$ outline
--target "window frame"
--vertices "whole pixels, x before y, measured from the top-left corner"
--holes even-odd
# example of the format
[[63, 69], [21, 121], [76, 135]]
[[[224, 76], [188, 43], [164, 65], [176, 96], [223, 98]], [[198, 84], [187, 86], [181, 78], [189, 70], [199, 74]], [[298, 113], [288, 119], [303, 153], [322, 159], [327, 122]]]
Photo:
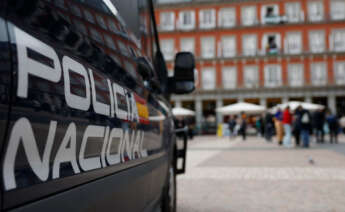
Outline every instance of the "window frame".
[[[228, 90], [232, 90], [237, 88], [237, 67], [235, 66], [223, 66], [222, 69], [222, 85], [223, 89]], [[232, 74], [234, 75], [233, 78], [229, 84], [227, 80], [228, 78], [225, 73], [227, 71], [229, 72], [230, 69], [230, 72], [234, 72]], [[227, 85], [232, 85], [230, 86], [225, 86]]]
[[[266, 64], [264, 67], [264, 86], [268, 88], [271, 88], [278, 87], [282, 86], [282, 68], [280, 64]], [[275, 76], [278, 77], [272, 81], [270, 79], [272, 74], [273, 73], [269, 72], [273, 70], [269, 68], [274, 68], [276, 69], [272, 72], [277, 72]]]
[[[255, 88], [259, 87], [259, 67], [256, 65], [247, 65], [243, 66], [243, 86], [246, 88]], [[248, 76], [255, 76], [255, 82], [253, 81], [248, 83], [247, 80]], [[249, 73], [248, 74], [249, 70], [254, 70], [255, 71], [254, 75], [253, 73]], [[253, 71], [249, 71], [251, 72]]]
[[[200, 38], [201, 46], [201, 57], [205, 59], [211, 59], [216, 57], [216, 41], [215, 37], [211, 36], [205, 36]], [[205, 46], [204, 42], [208, 40], [212, 42], [210, 43], [214, 44], [209, 46], [213, 46], [213, 51], [212, 55], [208, 56], [208, 51]]]
[[[202, 29], [208, 29], [215, 28], [216, 26], [216, 10], [212, 8], [208, 9], [201, 9], [199, 12], [199, 28]], [[210, 22], [208, 23], [205, 22], [206, 19], [205, 14], [208, 12], [210, 12]]]
[[[216, 71], [215, 67], [204, 67], [202, 70], [201, 75], [201, 79], [202, 77], [201, 82], [202, 86], [201, 86], [203, 90], [212, 90], [216, 89], [216, 83], [217, 85], [216, 79], [217, 81], [216, 76]], [[205, 76], [204, 73], [208, 71], [213, 72], [213, 74], [212, 72], [213, 78], [208, 77], [210, 76]], [[208, 79], [211, 83], [210, 86], [205, 87], [205, 80], [208, 81]], [[213, 79], [213, 83], [212, 81]], [[211, 74], [210, 75], [211, 77]]]

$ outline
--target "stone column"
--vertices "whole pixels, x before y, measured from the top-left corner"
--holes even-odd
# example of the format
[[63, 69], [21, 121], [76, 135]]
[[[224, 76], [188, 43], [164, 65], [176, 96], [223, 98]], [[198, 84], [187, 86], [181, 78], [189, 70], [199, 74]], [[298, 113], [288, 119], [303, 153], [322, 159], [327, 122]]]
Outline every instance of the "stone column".
[[176, 99], [175, 103], [175, 107], [182, 107], [182, 105], [181, 100]]
[[195, 105], [196, 119], [196, 127], [199, 131], [201, 129], [202, 119], [202, 103], [200, 99], [196, 99], [195, 101]]
[[305, 102], [312, 103], [312, 100], [311, 96], [306, 96], [305, 98]]
[[282, 101], [282, 103], [287, 103], [289, 100], [287, 96], [283, 96]]
[[239, 97], [238, 97], [237, 101], [240, 102], [244, 102], [244, 98], [241, 96]]
[[331, 111], [332, 113], [336, 113], [337, 112], [336, 109], [336, 98], [334, 94], [329, 94], [327, 99], [327, 103], [328, 107]]
[[[216, 117], [217, 125], [223, 122], [223, 115], [221, 113], [217, 113], [216, 111]], [[216, 100], [216, 108], [218, 108], [223, 106], [223, 100], [219, 98], [219, 99]]]
[[260, 98], [260, 105], [266, 107], [267, 107], [267, 103], [266, 98], [262, 98], [264, 97]]

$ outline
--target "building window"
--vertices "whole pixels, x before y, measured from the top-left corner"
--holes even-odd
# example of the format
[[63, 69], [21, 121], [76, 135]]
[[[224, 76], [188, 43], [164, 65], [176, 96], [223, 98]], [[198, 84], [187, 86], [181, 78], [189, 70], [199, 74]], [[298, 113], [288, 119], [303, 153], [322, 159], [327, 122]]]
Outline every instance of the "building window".
[[302, 51], [302, 39], [301, 32], [288, 32], [286, 37], [285, 52], [289, 54], [300, 54]]
[[340, 52], [345, 51], [345, 29], [340, 29], [338, 30], [333, 30], [332, 33], [331, 38], [330, 36], [331, 42], [331, 49], [337, 52]]
[[202, 71], [202, 88], [205, 90], [214, 90], [216, 87], [216, 82], [215, 69], [213, 68], [204, 68]]
[[164, 31], [169, 31], [174, 30], [175, 16], [173, 12], [161, 12], [160, 15], [160, 29]]
[[315, 22], [318, 21], [322, 21], [324, 17], [324, 13], [323, 2], [321, 1], [308, 1], [308, 17], [309, 21]]
[[190, 52], [194, 54], [195, 44], [194, 38], [182, 38], [180, 41], [180, 49], [181, 51]]
[[71, 8], [70, 7], [72, 14], [77, 16], [80, 17], [82, 16], [81, 11], [79, 7], [75, 5], [72, 5], [70, 6]]
[[205, 29], [214, 28], [216, 24], [216, 19], [215, 10], [213, 9], [208, 9], [206, 10], [200, 10], [199, 15], [199, 21], [200, 19], [199, 27], [203, 29]]
[[103, 44], [104, 42], [102, 36], [96, 29], [92, 28], [90, 28], [91, 35], [94, 40], [98, 42]]
[[327, 83], [327, 75], [326, 64], [324, 63], [314, 63], [312, 64], [311, 65], [311, 79], [312, 85], [326, 85]]
[[280, 23], [281, 19], [280, 21], [279, 10], [279, 6], [277, 5], [263, 5], [261, 9], [261, 22], [264, 24], [276, 24]]
[[226, 89], [232, 89], [236, 88], [237, 84], [237, 76], [236, 67], [223, 67], [222, 72], [222, 78], [223, 88]]
[[88, 21], [92, 23], [95, 23], [95, 20], [93, 15], [87, 10], [83, 10], [85, 16]]
[[345, 1], [343, 0], [332, 0], [331, 3], [331, 19], [334, 20], [344, 20], [345, 18]]
[[242, 25], [246, 26], [250, 26], [255, 24], [256, 22], [257, 24], [257, 20], [256, 7], [254, 6], [245, 6], [247, 7], [242, 7], [241, 13], [241, 17]]
[[97, 21], [100, 26], [104, 29], [107, 29], [107, 27], [105, 23], [104, 18], [102, 16], [96, 15]]
[[247, 88], [251, 88], [258, 87], [259, 80], [258, 79], [258, 67], [256, 66], [244, 66], [244, 86]]
[[222, 56], [225, 57], [235, 57], [236, 55], [236, 40], [235, 36], [223, 36], [221, 40]]
[[302, 11], [301, 10], [301, 6], [300, 2], [294, 2], [290, 3], [286, 3], [285, 6], [285, 11], [287, 19], [288, 22], [293, 23], [303, 21], [304, 17], [304, 15]]
[[288, 67], [288, 75], [289, 85], [293, 87], [302, 86], [303, 86], [304, 76], [303, 69], [303, 65], [301, 64], [289, 64]]
[[219, 12], [219, 26], [225, 28], [232, 27], [236, 25], [236, 13], [235, 8], [221, 8]]
[[179, 14], [179, 28], [183, 30], [190, 30], [195, 28], [195, 12], [193, 11], [181, 11]]
[[335, 81], [337, 85], [345, 85], [345, 62], [335, 62], [334, 65], [334, 73]]
[[105, 34], [104, 33], [105, 40], [108, 47], [109, 48], [111, 48], [113, 50], [117, 50], [113, 40], [111, 37]]
[[201, 43], [202, 57], [205, 58], [211, 58], [215, 57], [215, 41], [214, 37], [203, 37], [205, 38], [201, 38]]
[[121, 40], [117, 40], [117, 44], [120, 50], [121, 54], [128, 56], [130, 55], [129, 51], [127, 47]]
[[111, 31], [116, 34], [117, 33], [119, 33], [119, 30], [114, 21], [110, 19], [108, 19], [108, 26]]
[[320, 30], [316, 30], [318, 31], [310, 31], [309, 34], [309, 46], [310, 52], [315, 53], [320, 53], [325, 51], [325, 35], [324, 31]]
[[76, 26], [77, 30], [85, 35], [87, 35], [87, 30], [84, 24], [76, 19], [73, 19], [74, 22]]
[[252, 56], [256, 55], [257, 49], [257, 36], [255, 35], [243, 35], [242, 38], [242, 47], [243, 55], [246, 56]]
[[279, 65], [266, 65], [264, 70], [265, 86], [268, 87], [274, 87], [281, 86], [282, 79], [281, 70], [281, 66]]
[[278, 54], [280, 52], [281, 44], [281, 38], [280, 34], [274, 33], [276, 34], [265, 34], [263, 37], [262, 43], [263, 51], [265, 54], [274, 55]]
[[167, 60], [173, 60], [175, 55], [173, 54], [175, 54], [174, 47], [174, 40], [172, 39], [164, 39], [166, 40], [161, 40], [161, 43], [160, 43], [164, 57]]

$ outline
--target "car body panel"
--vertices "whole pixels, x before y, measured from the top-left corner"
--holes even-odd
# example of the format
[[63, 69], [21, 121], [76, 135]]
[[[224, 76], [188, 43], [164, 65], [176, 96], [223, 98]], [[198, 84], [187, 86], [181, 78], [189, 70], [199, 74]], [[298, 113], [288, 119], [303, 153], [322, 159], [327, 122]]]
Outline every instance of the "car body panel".
[[[10, 38], [13, 69], [7, 69], [7, 76], [12, 76], [13, 90], [6, 89], [14, 99], [4, 107], [11, 107], [8, 128], [8, 135], [2, 145], [6, 147], [2, 156], [3, 165], [2, 176], [4, 182], [3, 195], [3, 209], [30, 210], [43, 210], [51, 204], [70, 210], [86, 211], [104, 204], [108, 210], [119, 207], [120, 211], [142, 211], [158, 199], [165, 183], [168, 166], [171, 157], [172, 135], [171, 115], [167, 101], [161, 96], [152, 92], [145, 86], [142, 78], [136, 69], [137, 58], [143, 55], [152, 63], [153, 39], [147, 28], [138, 32], [132, 32], [119, 13], [114, 13], [114, 8], [100, 0], [77, 1], [51, 0], [11, 0], [6, 2], [9, 6], [6, 17]], [[150, 17], [144, 4], [138, 3], [138, 9], [141, 20], [148, 21], [143, 26], [150, 27]], [[70, 201], [76, 201], [77, 206], [61, 205], [70, 194]], [[7, 114], [5, 109], [1, 115]], [[135, 204], [127, 204], [135, 200]]]

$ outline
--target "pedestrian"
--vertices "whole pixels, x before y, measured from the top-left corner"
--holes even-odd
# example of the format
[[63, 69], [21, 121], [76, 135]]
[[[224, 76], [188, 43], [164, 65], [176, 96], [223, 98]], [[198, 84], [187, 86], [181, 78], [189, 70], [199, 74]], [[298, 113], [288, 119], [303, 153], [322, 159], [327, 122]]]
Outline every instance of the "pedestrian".
[[255, 126], [256, 126], [257, 135], [260, 137], [261, 135], [261, 129], [262, 121], [261, 116], [260, 116], [256, 118]]
[[263, 137], [265, 136], [265, 124], [264, 117], [262, 114], [260, 117], [261, 123], [260, 130], [262, 138]]
[[229, 129], [229, 137], [230, 139], [234, 137], [235, 135], [235, 127], [237, 123], [236, 124], [236, 120], [235, 117], [230, 116], [229, 119], [228, 125]]
[[247, 120], [246, 114], [243, 112], [241, 112], [241, 121], [240, 128], [240, 132], [242, 136], [243, 141], [247, 140], [246, 139], [246, 131], [247, 125], [246, 120], [247, 122], [246, 118]]
[[283, 140], [284, 146], [290, 148], [292, 147], [291, 138], [291, 132], [292, 116], [290, 112], [290, 108], [291, 107], [287, 106], [284, 111], [283, 114], [283, 118], [282, 122], [284, 127], [284, 132], [285, 134]]
[[298, 146], [300, 145], [300, 139], [301, 129], [301, 125], [300, 118], [302, 110], [303, 109], [301, 105], [299, 105], [296, 109], [294, 115], [293, 125], [293, 129], [292, 132], [295, 138], [295, 145]]
[[309, 133], [312, 131], [311, 116], [308, 110], [304, 109], [303, 110], [302, 106], [298, 117], [298, 121], [300, 124], [300, 135], [303, 143], [303, 147], [308, 148], [309, 146], [310, 141], [309, 137]]
[[330, 143], [338, 143], [338, 141], [337, 137], [339, 129], [339, 122], [337, 117], [329, 111], [328, 111], [326, 119], [329, 128], [330, 138]]
[[278, 143], [280, 145], [282, 145], [283, 138], [284, 132], [282, 121], [283, 117], [283, 114], [280, 108], [279, 107], [276, 113], [275, 112], [274, 120], [277, 137]]
[[324, 130], [325, 118], [325, 114], [324, 109], [319, 109], [321, 110], [317, 110], [314, 114], [313, 123], [314, 123], [315, 131], [316, 142], [319, 143], [324, 143]]
[[267, 142], [271, 142], [274, 130], [274, 128], [273, 115], [269, 112], [267, 112], [265, 118], [265, 138]]
[[345, 115], [344, 115], [340, 118], [339, 123], [340, 121], [339, 125], [340, 123], [340, 127], [343, 133], [345, 133]]

